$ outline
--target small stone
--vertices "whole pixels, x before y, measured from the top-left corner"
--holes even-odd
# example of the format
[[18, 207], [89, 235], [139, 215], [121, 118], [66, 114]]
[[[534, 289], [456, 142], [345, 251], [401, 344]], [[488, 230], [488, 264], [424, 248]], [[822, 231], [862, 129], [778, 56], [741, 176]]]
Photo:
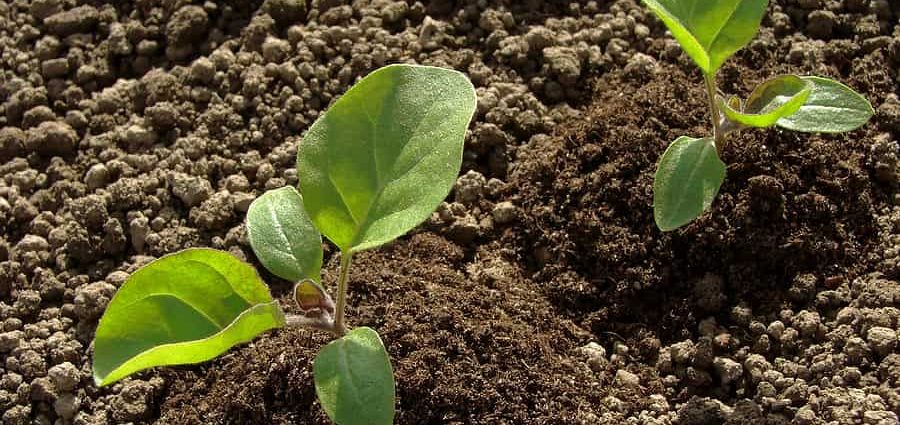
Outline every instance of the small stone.
[[194, 5], [189, 5], [181, 8], [176, 11], [169, 20], [166, 29], [166, 35], [169, 45], [174, 46], [193, 43], [202, 40], [206, 35], [209, 23], [209, 18], [207, 13], [202, 7]]
[[234, 193], [232, 196], [232, 201], [236, 212], [242, 213], [246, 213], [249, 209], [250, 206], [255, 199], [255, 196], [249, 193]]
[[213, 81], [216, 71], [215, 66], [209, 58], [205, 57], [201, 57], [192, 63], [190, 76], [194, 79], [202, 83], [209, 83]]
[[69, 73], [69, 63], [67, 58], [58, 58], [47, 60], [41, 63], [41, 72], [44, 77], [50, 79], [63, 77]]
[[19, 330], [11, 330], [11, 331], [0, 333], [0, 353], [9, 352], [18, 347], [24, 340], [25, 336], [23, 331]]
[[743, 374], [743, 368], [740, 363], [728, 358], [722, 357], [716, 357], [713, 362], [714, 367], [717, 373], [720, 377], [723, 385], [727, 385], [732, 382], [737, 382]]
[[66, 36], [77, 33], [90, 33], [99, 20], [99, 12], [95, 7], [87, 5], [82, 5], [69, 10], [51, 15], [44, 20], [44, 25], [46, 26], [49, 33], [60, 36]]
[[152, 398], [156, 391], [154, 385], [150, 382], [139, 380], [132, 380], [125, 383], [120, 393], [113, 398], [110, 404], [110, 409], [113, 419], [118, 423], [143, 421], [151, 412], [151, 404]]
[[0, 130], [0, 161], [4, 161], [15, 157], [19, 155], [24, 147], [25, 143], [25, 132], [18, 128], [14, 127], [2, 127]]
[[130, 125], [125, 131], [123, 137], [125, 142], [133, 149], [144, 148], [149, 147], [155, 143], [157, 136], [154, 131], [138, 125]]
[[129, 231], [133, 248], [137, 253], [143, 253], [146, 237], [150, 232], [149, 220], [145, 216], [141, 216], [134, 219], [129, 222]]
[[603, 371], [608, 363], [605, 348], [596, 342], [591, 342], [586, 345], [579, 348], [578, 350], [587, 360], [589, 367], [593, 370], [598, 372]]
[[616, 373], [615, 378], [615, 383], [623, 387], [630, 388], [640, 388], [640, 378], [635, 374], [623, 369], [619, 369]]
[[40, 154], [49, 156], [54, 155], [65, 155], [73, 152], [76, 148], [78, 140], [78, 135], [73, 128], [64, 122], [48, 121], [42, 123], [38, 126], [28, 130], [28, 135], [25, 144], [27, 150], [36, 152]]
[[228, 226], [234, 217], [235, 208], [232, 200], [231, 195], [228, 191], [223, 191], [215, 194], [205, 201], [199, 206], [192, 209], [189, 214], [190, 220], [200, 228], [208, 230], [222, 229]]
[[455, 200], [465, 205], [473, 204], [480, 199], [487, 181], [485, 177], [480, 173], [474, 170], [470, 170], [458, 179], [454, 188], [455, 196]]
[[574, 48], [554, 46], [545, 48], [542, 50], [545, 62], [553, 74], [556, 74], [561, 84], [565, 86], [575, 85], [582, 72], [581, 62]]
[[57, 398], [53, 403], [54, 411], [62, 418], [66, 420], [71, 420], [79, 410], [81, 401], [77, 395], [70, 393], [65, 393]]
[[885, 356], [893, 352], [897, 345], [897, 334], [895, 330], [884, 327], [872, 327], [866, 334], [866, 339], [870, 348], [875, 352], [881, 356]]
[[826, 10], [815, 10], [809, 14], [806, 28], [810, 35], [816, 38], [825, 39], [830, 38], [837, 19], [836, 15], [832, 11]]
[[674, 344], [670, 347], [671, 356], [673, 361], [678, 364], [689, 364], [696, 354], [696, 349], [692, 340], [686, 340], [685, 341]]
[[95, 319], [100, 317], [116, 291], [116, 287], [104, 281], [99, 281], [79, 287], [75, 292], [75, 297], [74, 302], [76, 315], [81, 318], [87, 320]]
[[75, 389], [81, 378], [79, 370], [70, 362], [64, 362], [49, 368], [48, 374], [56, 389], [62, 392], [69, 392]]
[[303, 20], [307, 14], [306, 0], [266, 0], [261, 8], [272, 17], [279, 25], [284, 26]]
[[191, 207], [198, 205], [210, 198], [214, 192], [211, 185], [208, 180], [199, 177], [191, 176], [181, 173], [173, 174], [169, 179], [173, 194], [181, 200], [186, 206]]
[[267, 63], [281, 63], [290, 53], [291, 47], [289, 43], [285, 40], [273, 37], [267, 37], [262, 45], [262, 51], [263, 57]]
[[449, 238], [455, 242], [462, 244], [467, 244], [471, 242], [479, 235], [481, 228], [478, 222], [469, 214], [465, 214], [464, 216], [456, 218], [450, 225], [448, 232]]
[[517, 209], [513, 203], [508, 201], [503, 201], [495, 205], [491, 213], [495, 223], [500, 224], [508, 224], [515, 220], [517, 213]]
[[798, 329], [803, 337], [808, 338], [815, 338], [819, 332], [821, 324], [821, 318], [818, 312], [805, 310], [798, 313], [794, 320], [793, 326]]
[[28, 252], [41, 252], [49, 250], [49, 244], [47, 240], [41, 236], [28, 234], [24, 236], [14, 247], [15, 252], [19, 255]]
[[99, 163], [90, 167], [84, 176], [84, 182], [87, 186], [89, 191], [106, 186], [109, 182], [110, 178], [110, 173], [105, 164]]

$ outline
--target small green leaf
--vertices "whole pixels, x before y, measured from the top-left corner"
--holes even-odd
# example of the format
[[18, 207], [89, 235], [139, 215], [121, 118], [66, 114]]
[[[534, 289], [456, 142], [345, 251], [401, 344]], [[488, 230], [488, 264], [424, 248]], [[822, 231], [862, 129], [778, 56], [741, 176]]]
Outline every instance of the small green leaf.
[[297, 167], [306, 208], [317, 228], [344, 252], [353, 252], [378, 246], [399, 237], [426, 219], [447, 195], [456, 179], [461, 165], [465, 132], [476, 108], [476, 95], [471, 83], [462, 73], [442, 68], [408, 65], [391, 65], [375, 71], [350, 88], [309, 130], [299, 147]]
[[812, 90], [804, 105], [795, 113], [778, 120], [777, 125], [783, 128], [795, 131], [815, 133], [837, 133], [855, 130], [867, 122], [874, 115], [874, 110], [869, 102], [864, 97], [842, 83], [826, 78], [811, 76], [804, 76], [803, 80], [811, 84]]
[[308, 278], [319, 281], [323, 254], [320, 234], [311, 221], [304, 207], [303, 199], [294, 187], [283, 187], [278, 189], [268, 191], [254, 201], [249, 208], [247, 215], [247, 231], [251, 247], [263, 265], [274, 274], [287, 280], [295, 282]]
[[719, 159], [713, 139], [709, 138], [696, 139], [682, 136], [675, 141], [667, 148], [661, 159], [654, 179], [654, 218], [660, 230], [669, 231], [687, 224], [709, 208], [724, 180], [726, 169], [725, 164]]
[[351, 331], [343, 337], [328, 344], [319, 353], [314, 362], [314, 377], [316, 392], [322, 406], [331, 420], [340, 425], [393, 425], [395, 396], [395, 385], [392, 370], [386, 349], [377, 333], [370, 328], [360, 327]]
[[295, 301], [305, 315], [311, 313], [318, 311], [330, 314], [334, 313], [335, 305], [331, 298], [321, 285], [310, 279], [305, 279], [297, 283], [294, 287], [294, 297]]
[[742, 111], [738, 111], [728, 104], [719, 104], [728, 119], [746, 126], [764, 128], [774, 125], [780, 118], [788, 116], [799, 110], [811, 93], [811, 85], [799, 77], [791, 75], [784, 75], [769, 80], [757, 86], [748, 98]]
[[198, 363], [212, 359], [235, 345], [247, 342], [261, 333], [284, 325], [284, 316], [276, 301], [272, 300], [267, 288], [252, 267], [225, 252], [208, 249], [188, 249], [159, 259], [141, 268], [129, 277], [110, 302], [96, 330], [94, 345], [93, 374], [98, 386], [108, 385], [138, 371], [156, 366]]
[[703, 71], [707, 75], [713, 75], [728, 58], [749, 43], [757, 31], [768, 4], [766, 0], [643, 0], [646, 5], [662, 20], [682, 47]]

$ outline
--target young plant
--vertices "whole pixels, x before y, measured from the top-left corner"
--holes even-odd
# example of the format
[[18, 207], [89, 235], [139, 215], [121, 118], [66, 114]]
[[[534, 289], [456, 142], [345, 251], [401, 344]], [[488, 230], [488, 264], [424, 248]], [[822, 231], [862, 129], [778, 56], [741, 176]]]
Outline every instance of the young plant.
[[661, 19], [684, 50], [700, 68], [704, 77], [712, 123], [713, 135], [701, 138], [679, 137], [669, 146], [660, 159], [654, 182], [654, 217], [659, 230], [670, 231], [689, 223], [710, 207], [725, 177], [727, 167], [720, 159], [729, 133], [751, 127], [764, 128], [775, 126], [794, 131], [832, 133], [851, 131], [861, 126], [875, 113], [866, 99], [843, 84], [826, 78], [807, 76], [782, 75], [761, 83], [744, 102], [735, 96], [726, 98], [716, 90], [716, 72], [730, 56], [748, 44], [757, 32], [768, 2], [763, 0], [642, 0], [646, 5]]
[[[379, 246], [401, 236], [426, 219], [448, 194], [461, 168], [464, 136], [477, 104], [474, 88], [464, 74], [440, 68], [409, 65], [393, 65], [379, 69], [358, 82], [312, 125], [300, 145], [297, 163], [301, 191], [289, 186], [267, 192], [254, 201], [247, 214], [248, 240], [261, 263], [275, 275], [296, 283], [293, 294], [301, 315], [286, 315], [253, 268], [225, 252], [208, 249], [189, 249], [160, 258], [133, 273], [114, 296], [101, 319], [95, 334], [93, 372], [96, 385], [106, 386], [140, 370], [163, 365], [190, 364], [206, 361], [271, 329], [298, 325], [332, 333], [336, 338], [319, 352], [313, 364], [315, 389], [325, 413], [339, 425], [386, 425], [394, 422], [395, 384], [387, 352], [377, 332], [364, 326], [348, 330], [345, 315], [350, 264], [354, 253]], [[335, 302], [321, 284], [320, 271], [323, 259], [321, 233], [340, 249], [340, 267]]]

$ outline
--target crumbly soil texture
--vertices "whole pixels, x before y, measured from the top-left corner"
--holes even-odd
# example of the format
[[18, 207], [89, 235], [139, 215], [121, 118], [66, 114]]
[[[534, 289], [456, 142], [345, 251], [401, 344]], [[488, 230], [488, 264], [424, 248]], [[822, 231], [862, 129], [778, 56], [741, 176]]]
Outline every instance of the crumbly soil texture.
[[[780, 73], [813, 74], [838, 78], [868, 97], [877, 113], [865, 127], [844, 135], [807, 135], [775, 130], [745, 131], [732, 137], [723, 153], [729, 175], [709, 213], [670, 234], [657, 231], [652, 216], [652, 181], [659, 155], [678, 135], [702, 136], [711, 130], [700, 74], [659, 22], [636, 0], [595, 1], [515, 0], [228, 0], [219, 2], [195, 0], [4, 0], [0, 4], [0, 421], [4, 424], [329, 424], [312, 388], [311, 361], [329, 336], [302, 329], [274, 330], [205, 364], [149, 370], [99, 390], [91, 380], [92, 337], [105, 306], [130, 273], [154, 258], [189, 247], [217, 247], [257, 265], [242, 223], [250, 201], [268, 189], [298, 184], [295, 157], [306, 127], [356, 80], [384, 64], [407, 62], [455, 68], [470, 76], [479, 94], [477, 113], [467, 138], [462, 172], [446, 202], [418, 229], [386, 246], [357, 255], [350, 281], [349, 323], [378, 329], [391, 356], [397, 383], [396, 424], [712, 424], [900, 424], [900, 197], [898, 193], [900, 117], [900, 4], [890, 0], [771, 0], [758, 37], [723, 67], [718, 82], [727, 93], [747, 95], [756, 83]], [[289, 306], [290, 283], [261, 272], [274, 294]], [[339, 254], [326, 245], [325, 284], [333, 290]]]

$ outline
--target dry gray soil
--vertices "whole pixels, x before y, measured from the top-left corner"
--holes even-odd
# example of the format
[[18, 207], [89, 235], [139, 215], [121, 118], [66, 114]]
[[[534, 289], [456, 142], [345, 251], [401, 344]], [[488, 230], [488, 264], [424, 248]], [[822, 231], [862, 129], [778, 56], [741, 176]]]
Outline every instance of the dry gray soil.
[[[895, 425], [900, 414], [900, 167], [900, 4], [892, 0], [772, 0], [758, 38], [724, 67], [719, 81], [725, 90], [745, 95], [757, 82], [780, 73], [820, 74], [840, 79], [866, 95], [878, 112], [868, 126], [843, 136], [799, 135], [773, 130], [741, 133], [724, 151], [729, 175], [711, 212], [680, 231], [662, 235], [651, 219], [652, 177], [658, 156], [675, 136], [709, 131], [699, 74], [662, 26], [638, 1], [440, 0], [233, 0], [225, 1], [173, 0], [0, 0], [0, 423], [7, 424], [328, 424], [311, 388], [311, 358], [328, 336], [297, 329], [276, 330], [207, 364], [146, 371], [108, 388], [95, 388], [90, 371], [92, 335], [105, 305], [132, 271], [156, 257], [188, 247], [207, 246], [226, 250], [257, 265], [241, 222], [251, 201], [265, 190], [298, 183], [294, 157], [305, 128], [358, 78], [387, 63], [408, 62], [455, 68], [469, 74], [479, 93], [478, 111], [467, 138], [463, 170], [454, 191], [429, 221], [406, 238], [360, 256], [351, 279], [350, 322], [379, 330], [392, 357], [398, 385], [398, 424], [700, 424]], [[290, 284], [263, 272], [275, 296], [287, 300]], [[325, 282], [333, 285], [337, 259], [328, 248]]]

